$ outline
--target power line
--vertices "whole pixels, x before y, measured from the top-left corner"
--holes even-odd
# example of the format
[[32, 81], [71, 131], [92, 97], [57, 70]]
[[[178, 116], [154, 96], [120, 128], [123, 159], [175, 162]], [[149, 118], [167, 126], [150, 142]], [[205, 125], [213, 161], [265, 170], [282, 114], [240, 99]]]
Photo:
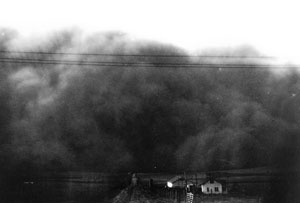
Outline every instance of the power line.
[[130, 63], [122, 62], [98, 62], [80, 61], [58, 60], [51, 60], [21, 59], [11, 59], [0, 58], [0, 63], [9, 63], [37, 65], [57, 65], [80, 66], [84, 66], [107, 67], [137, 67], [170, 68], [286, 68], [291, 67], [286, 65], [275, 65], [253, 64], [240, 64], [234, 63], [236, 64], [230, 63], [232, 64], [226, 63], [219, 64], [213, 63], [199, 63], [195, 64], [191, 63], [144, 63], [128, 62]]
[[164, 63], [158, 62], [134, 62], [114, 61], [97, 61], [77, 60], [64, 60], [58, 59], [60, 60], [54, 59], [38, 59], [22, 58], [4, 57], [0, 57], [0, 59], [4, 62], [8, 62], [21, 61], [25, 63], [36, 63], [40, 62], [45, 63], [43, 62], [49, 63], [47, 62], [61, 63], [88, 64], [103, 65], [110, 64], [131, 65], [154, 65], [158, 66], [162, 65], [171, 66], [188, 66], [209, 65], [225, 65], [236, 66], [245, 65], [254, 66], [258, 64], [251, 64], [231, 63], [224, 63], [220, 64], [214, 63], [180, 63], [162, 62]]
[[128, 54], [108, 53], [85, 53], [65, 52], [55, 52], [35, 51], [8, 51], [0, 50], [0, 53], [13, 54], [28, 54], [49, 55], [60, 55], [81, 56], [99, 56], [120, 57], [143, 57], [172, 58], [201, 58], [223, 58], [244, 59], [275, 59], [275, 57], [271, 56], [250, 56], [242, 55], [244, 56], [224, 55], [189, 55], [169, 54]]

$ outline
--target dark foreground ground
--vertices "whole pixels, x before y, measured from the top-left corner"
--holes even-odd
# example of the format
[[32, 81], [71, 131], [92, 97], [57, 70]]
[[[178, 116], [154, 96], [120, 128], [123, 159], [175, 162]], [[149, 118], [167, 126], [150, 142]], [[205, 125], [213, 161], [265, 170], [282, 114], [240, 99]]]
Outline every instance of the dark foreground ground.
[[[130, 187], [130, 177], [128, 173], [111, 174], [107, 173], [77, 172], [59, 172], [55, 173], [47, 173], [37, 176], [28, 177], [26, 176], [16, 178], [12, 177], [0, 180], [0, 203], [120, 203], [145, 202], [149, 203], [158, 202], [184, 202], [185, 198], [184, 191], [175, 195], [165, 187], [168, 180], [176, 175], [181, 175], [183, 174], [151, 173], [138, 173], [139, 183], [139, 187]], [[214, 176], [218, 180], [226, 182], [228, 194], [220, 196], [207, 196], [198, 194], [194, 196], [194, 202], [213, 202], [250, 203], [254, 202], [275, 203], [300, 203], [300, 186], [299, 175], [296, 173], [291, 173], [283, 174], [275, 171], [264, 169], [250, 169], [248, 170], [237, 170], [214, 172]], [[185, 178], [199, 182], [206, 179], [207, 173], [188, 173]], [[149, 189], [149, 180], [153, 179], [153, 187]]]
[[[186, 202], [185, 196], [181, 196], [181, 198], [173, 198], [169, 196], [165, 196], [159, 195], [148, 190], [140, 187], [128, 187], [120, 192], [114, 199], [113, 197], [112, 203], [175, 203], [173, 202], [182, 203]], [[241, 203], [258, 203], [262, 202], [262, 198], [248, 197], [235, 197], [230, 195], [224, 196], [211, 196], [195, 195], [193, 201], [195, 203], [205, 202], [206, 203]]]

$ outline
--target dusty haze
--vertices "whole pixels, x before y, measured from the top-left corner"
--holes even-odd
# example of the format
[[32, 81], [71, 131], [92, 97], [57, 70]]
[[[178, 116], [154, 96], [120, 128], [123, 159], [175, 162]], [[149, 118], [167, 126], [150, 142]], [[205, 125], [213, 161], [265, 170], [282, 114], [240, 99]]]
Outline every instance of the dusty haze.
[[[34, 58], [38, 60], [59, 60], [129, 62], [151, 63], [152, 67], [141, 65], [137, 67], [113, 67], [71, 66], [63, 64], [47, 64], [49, 65], [1, 62], [0, 111], [0, 160], [4, 170], [14, 169], [116, 171], [152, 171], [213, 170], [258, 167], [265, 166], [269, 167], [300, 168], [294, 163], [299, 163], [300, 75], [295, 69], [291, 69], [282, 74], [274, 74], [270, 68], [259, 68], [259, 62], [248, 59], [247, 63], [256, 64], [258, 68], [217, 68], [185, 68], [159, 67], [158, 63], [200, 63], [217, 62], [212, 59], [181, 57], [151, 57], [93, 56], [87, 55], [68, 56], [64, 55], [12, 54], [1, 52], [1, 58], [12, 57]], [[127, 35], [120, 33], [99, 33], [83, 39], [73, 32], [61, 32], [33, 42], [20, 39], [14, 31], [4, 29], [0, 44], [1, 51], [16, 50], [54, 52], [127, 54], [146, 55], [187, 55], [185, 51], [177, 47], [155, 42], [131, 40]], [[248, 47], [216, 53], [239, 55], [260, 55], [254, 50]], [[230, 63], [242, 64], [246, 61], [230, 61]], [[227, 59], [219, 59], [218, 63], [225, 63]]]

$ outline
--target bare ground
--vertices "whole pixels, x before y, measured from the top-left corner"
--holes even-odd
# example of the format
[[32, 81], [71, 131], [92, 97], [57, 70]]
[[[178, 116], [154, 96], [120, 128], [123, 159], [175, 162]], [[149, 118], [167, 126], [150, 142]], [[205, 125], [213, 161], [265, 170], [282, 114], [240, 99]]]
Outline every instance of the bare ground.
[[[166, 198], [160, 197], [140, 187], [128, 187], [120, 192], [112, 201], [112, 203], [170, 203], [179, 202], [173, 199]], [[261, 201], [260, 199], [256, 198], [239, 197], [221, 196], [195, 196], [193, 203], [247, 203], [260, 203]], [[186, 201], [182, 201], [179, 203], [182, 203]]]

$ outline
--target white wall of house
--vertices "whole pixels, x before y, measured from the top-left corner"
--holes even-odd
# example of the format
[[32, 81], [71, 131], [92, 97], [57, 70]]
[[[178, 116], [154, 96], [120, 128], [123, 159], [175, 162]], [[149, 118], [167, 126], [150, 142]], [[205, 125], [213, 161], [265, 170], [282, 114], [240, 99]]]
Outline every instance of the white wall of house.
[[205, 183], [201, 185], [201, 189], [202, 193], [207, 194], [222, 194], [222, 185], [219, 183], [215, 181], [213, 182], [208, 181], [208, 182]]

